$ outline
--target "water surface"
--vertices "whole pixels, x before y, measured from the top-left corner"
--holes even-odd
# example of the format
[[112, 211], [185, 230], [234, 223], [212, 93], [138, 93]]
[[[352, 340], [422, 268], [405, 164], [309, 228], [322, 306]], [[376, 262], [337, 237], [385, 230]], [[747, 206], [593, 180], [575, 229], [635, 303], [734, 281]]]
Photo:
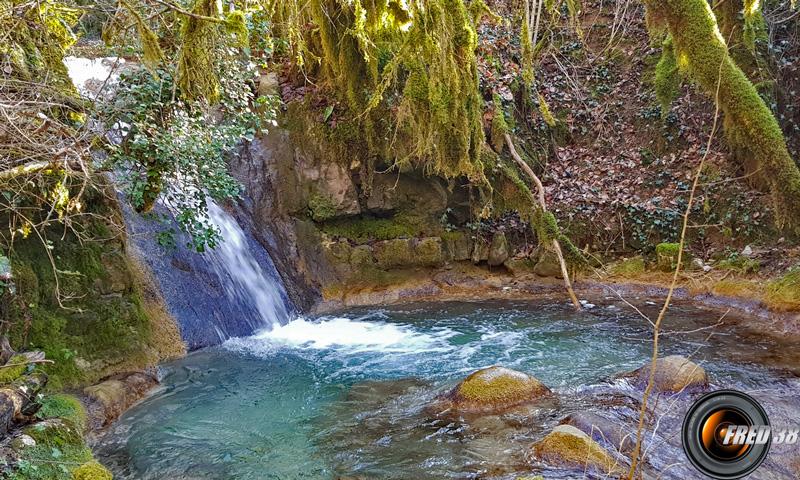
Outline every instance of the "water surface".
[[[594, 412], [616, 424], [633, 428], [639, 391], [615, 375], [642, 366], [650, 355], [649, 323], [616, 298], [599, 298], [592, 310], [575, 314], [568, 305], [539, 302], [498, 302], [420, 304], [376, 310], [353, 310], [334, 316], [297, 320], [247, 338], [235, 339], [164, 366], [163, 388], [124, 415], [99, 442], [98, 453], [120, 479], [306, 479], [361, 478], [379, 479], [512, 478], [532, 472], [550, 478], [581, 478], [577, 473], [530, 461], [526, 448], [571, 412]], [[728, 314], [716, 328], [721, 312], [680, 305], [673, 308], [666, 322], [663, 353], [687, 355], [707, 369], [715, 386], [745, 390], [762, 401], [773, 419], [800, 418], [798, 356], [787, 339], [754, 334]], [[557, 392], [560, 402], [509, 415], [455, 420], [437, 417], [425, 408], [433, 398], [476, 369], [497, 364], [531, 373]], [[648, 468], [666, 478], [702, 478], [684, 464], [676, 433], [691, 396], [657, 399], [657, 413], [663, 416], [650, 440]], [[771, 453], [774, 461], [751, 478], [792, 478], [784, 465], [792, 450]], [[656, 305], [634, 300], [645, 313], [655, 318]]]

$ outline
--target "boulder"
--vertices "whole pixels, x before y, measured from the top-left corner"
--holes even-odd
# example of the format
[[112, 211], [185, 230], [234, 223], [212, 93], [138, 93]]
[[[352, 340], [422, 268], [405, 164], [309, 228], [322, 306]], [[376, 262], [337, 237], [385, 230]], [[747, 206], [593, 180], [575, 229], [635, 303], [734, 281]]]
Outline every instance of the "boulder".
[[[708, 377], [706, 371], [700, 366], [680, 355], [672, 355], [658, 359], [655, 374], [655, 389], [660, 392], [673, 393], [684, 391], [695, 391], [705, 389], [708, 385]], [[640, 368], [623, 376], [633, 378], [636, 385], [643, 388], [648, 384], [650, 370], [650, 362]]]
[[598, 473], [614, 476], [624, 473], [622, 465], [607, 451], [585, 433], [571, 425], [559, 425], [540, 441], [534, 444], [531, 449], [534, 458], [538, 460], [552, 465], [583, 470], [592, 470]]
[[548, 277], [563, 278], [558, 258], [556, 254], [546, 249], [540, 256], [533, 270], [535, 274], [544, 277]]
[[478, 264], [483, 261], [487, 261], [489, 254], [489, 244], [483, 239], [479, 238], [474, 242], [471, 255], [471, 259], [474, 264]]
[[606, 418], [588, 411], [582, 411], [570, 415], [561, 421], [562, 424], [574, 426], [588, 435], [595, 441], [611, 445], [615, 451], [624, 452], [629, 452], [635, 447], [635, 432], [631, 432], [627, 429], [618, 421]]
[[442, 238], [445, 249], [447, 253], [447, 259], [454, 261], [465, 261], [471, 259], [472, 247], [472, 241], [469, 235], [464, 232], [447, 232]]
[[410, 239], [395, 239], [375, 243], [374, 248], [375, 258], [380, 268], [386, 269], [400, 266], [409, 265], [413, 258], [413, 251]]
[[477, 371], [473, 373], [438, 400], [437, 409], [449, 409], [462, 413], [502, 413], [516, 407], [534, 402], [551, 395], [551, 391], [543, 384], [535, 378], [524, 373], [499, 366], [491, 366]]
[[421, 266], [435, 267], [444, 264], [445, 258], [442, 241], [440, 237], [428, 237], [420, 239], [413, 243], [413, 251], [414, 255], [407, 260], [411, 264]]
[[488, 254], [488, 264], [491, 266], [498, 266], [503, 264], [509, 257], [509, 249], [507, 240], [504, 232], [497, 232], [492, 238]]
[[82, 401], [87, 409], [90, 430], [95, 431], [109, 424], [135, 403], [145, 396], [148, 391], [158, 384], [158, 380], [153, 376], [140, 372], [117, 375], [101, 383], [84, 388]]
[[527, 257], [517, 258], [519, 257], [513, 257], [507, 259], [503, 264], [510, 273], [515, 276], [519, 276], [533, 272], [536, 264], [533, 260]]

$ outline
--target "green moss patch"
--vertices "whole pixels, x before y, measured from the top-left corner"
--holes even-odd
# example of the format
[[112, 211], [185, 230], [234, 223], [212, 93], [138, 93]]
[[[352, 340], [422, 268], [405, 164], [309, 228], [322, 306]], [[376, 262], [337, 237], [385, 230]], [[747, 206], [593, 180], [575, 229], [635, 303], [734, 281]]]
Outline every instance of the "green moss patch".
[[359, 243], [365, 243], [369, 241], [386, 240], [401, 238], [408, 238], [416, 236], [419, 232], [418, 227], [400, 219], [394, 219], [365, 217], [332, 220], [321, 224], [321, 230], [329, 235], [347, 239]]
[[800, 268], [794, 268], [783, 276], [767, 283], [765, 287], [764, 302], [771, 308], [782, 311], [794, 311], [800, 309]]
[[72, 471], [72, 476], [73, 480], [112, 480], [113, 476], [109, 470], [99, 463], [95, 461], [90, 461], [80, 466]]
[[23, 355], [13, 355], [2, 369], [0, 367], [0, 384], [7, 384], [19, 378], [27, 370], [27, 358]]
[[60, 418], [65, 420], [78, 427], [81, 431], [85, 430], [87, 421], [87, 414], [81, 402], [75, 396], [66, 394], [55, 394], [53, 395], [46, 395], [41, 402], [41, 407], [36, 416], [41, 419], [51, 419]]

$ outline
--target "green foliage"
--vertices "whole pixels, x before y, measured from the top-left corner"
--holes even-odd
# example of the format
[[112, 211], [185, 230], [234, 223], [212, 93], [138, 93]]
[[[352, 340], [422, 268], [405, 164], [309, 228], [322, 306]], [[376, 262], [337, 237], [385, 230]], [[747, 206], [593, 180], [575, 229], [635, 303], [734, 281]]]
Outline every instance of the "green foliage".
[[36, 446], [22, 448], [16, 470], [9, 476], [13, 480], [72, 480], [71, 470], [77, 466], [93, 460], [91, 451], [85, 444], [80, 429], [65, 420], [56, 419], [37, 423], [25, 428], [24, 433], [30, 436], [36, 441]]
[[275, 114], [270, 100], [261, 103], [264, 107], [257, 115], [251, 107], [254, 101], [252, 90], [248, 84], [255, 72], [233, 59], [227, 62], [229, 70], [224, 80], [221, 102], [214, 116], [204, 108], [202, 103], [192, 103], [173, 98], [174, 85], [169, 71], [159, 69], [157, 77], [141, 69], [122, 74], [117, 94], [113, 102], [105, 106], [102, 113], [109, 124], [128, 124], [122, 132], [123, 142], [110, 146], [109, 163], [122, 172], [120, 179], [126, 188], [129, 200], [139, 212], [149, 212], [159, 197], [171, 209], [181, 229], [190, 235], [189, 247], [199, 251], [216, 246], [219, 240], [219, 232], [207, 217], [207, 196], [217, 199], [236, 197], [240, 192], [240, 184], [228, 174], [226, 158], [241, 141], [250, 139]]
[[36, 414], [37, 419], [63, 419], [75, 426], [81, 431], [86, 430], [87, 420], [87, 414], [82, 404], [77, 397], [67, 394], [54, 394], [46, 395], [41, 401], [41, 408]]
[[776, 215], [776, 222], [779, 227], [787, 226], [793, 229], [800, 227], [800, 171], [788, 152], [785, 139], [779, 125], [768, 106], [764, 102], [753, 85], [731, 58], [710, 6], [705, 0], [647, 0], [648, 13], [652, 21], [668, 28], [673, 41], [678, 67], [685, 72], [710, 95], [718, 100], [720, 106], [725, 115], [725, 127], [729, 142], [740, 152], [739, 158], [752, 158], [761, 168], [760, 176], [770, 186]]
[[9, 383], [22, 376], [27, 369], [28, 368], [26, 356], [17, 354], [11, 357], [7, 363], [8, 366], [0, 368], [0, 385]]
[[760, 263], [757, 259], [752, 259], [739, 253], [734, 251], [729, 254], [728, 257], [718, 262], [716, 266], [721, 269], [730, 270], [744, 274], [758, 273], [760, 267]]

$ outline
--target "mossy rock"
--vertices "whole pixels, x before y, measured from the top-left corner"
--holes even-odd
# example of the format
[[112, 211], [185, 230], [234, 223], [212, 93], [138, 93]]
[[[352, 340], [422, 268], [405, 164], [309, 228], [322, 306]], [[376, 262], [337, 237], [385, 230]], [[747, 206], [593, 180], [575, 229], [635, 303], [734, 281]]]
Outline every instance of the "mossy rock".
[[330, 219], [336, 216], [337, 212], [336, 207], [331, 199], [321, 194], [312, 194], [308, 201], [308, 206], [309, 212], [313, 220], [319, 222]]
[[583, 470], [592, 470], [599, 473], [606, 474], [613, 477], [624, 473], [622, 465], [607, 451], [582, 431], [570, 425], [559, 425], [540, 441], [530, 447], [534, 458], [552, 465]]
[[[704, 369], [685, 357], [678, 355], [672, 355], [658, 359], [654, 379], [654, 386], [657, 391], [668, 393], [675, 393], [685, 391], [697, 391], [705, 389], [708, 385], [708, 375]], [[646, 365], [623, 376], [633, 378], [636, 385], [643, 388], [647, 385], [650, 373], [650, 364], [649, 361]]]
[[544, 250], [540, 256], [534, 268], [534, 274], [544, 277], [563, 278], [559, 260], [556, 254], [549, 250]]
[[472, 241], [469, 235], [464, 232], [455, 231], [453, 232], [447, 232], [441, 236], [445, 248], [448, 259], [455, 261], [465, 261], [470, 259], [472, 251]]
[[478, 238], [473, 245], [471, 256], [471, 261], [476, 265], [483, 261], [487, 261], [489, 256], [489, 244], [485, 239]]
[[24, 374], [28, 366], [26, 357], [20, 354], [16, 354], [11, 357], [3, 368], [0, 368], [0, 384], [7, 384], [17, 379]]
[[97, 461], [91, 461], [83, 464], [76, 468], [72, 472], [72, 480], [112, 480], [113, 477], [112, 473]]
[[56, 394], [52, 395], [46, 395], [41, 402], [41, 407], [36, 415], [40, 419], [56, 419], [58, 418], [66, 420], [83, 431], [86, 427], [87, 423], [87, 414], [83, 405], [77, 397], [67, 394]]
[[441, 238], [437, 237], [428, 237], [417, 240], [414, 244], [413, 247], [414, 256], [409, 258], [409, 262], [415, 265], [433, 267], [441, 266], [445, 262], [445, 258], [443, 246]]
[[458, 412], [469, 413], [501, 413], [522, 405], [533, 403], [552, 394], [549, 388], [533, 377], [521, 372], [498, 366], [494, 366], [475, 371], [443, 397], [445, 405]]
[[632, 258], [623, 260], [611, 266], [609, 270], [612, 275], [626, 278], [635, 277], [645, 272], [646, 270], [646, 265], [643, 257], [637, 256]]
[[536, 264], [531, 258], [527, 257], [519, 258], [513, 257], [506, 260], [503, 264], [512, 275], [517, 276], [528, 274], [533, 272]]
[[23, 429], [23, 433], [29, 436], [35, 440], [37, 445], [47, 446], [62, 449], [70, 447], [79, 447], [84, 445], [83, 434], [82, 429], [67, 419], [55, 418], [53, 419], [47, 419], [40, 422], [29, 425]]
[[360, 245], [353, 248], [350, 257], [350, 265], [355, 269], [372, 268], [375, 263], [373, 252], [371, 247], [367, 245]]
[[410, 239], [395, 239], [376, 243], [374, 246], [375, 258], [380, 268], [389, 268], [409, 265], [412, 260], [414, 255]]
[[[680, 249], [680, 244], [676, 243], [661, 243], [656, 246], [657, 268], [662, 271], [667, 272], [674, 272], [678, 264], [678, 260]], [[682, 257], [683, 268], [687, 267], [691, 261], [691, 256], [688, 252], [684, 251]]]
[[509, 257], [509, 248], [505, 233], [503, 232], [498, 232], [493, 236], [489, 247], [488, 258], [488, 264], [491, 266], [498, 266], [503, 264]]

